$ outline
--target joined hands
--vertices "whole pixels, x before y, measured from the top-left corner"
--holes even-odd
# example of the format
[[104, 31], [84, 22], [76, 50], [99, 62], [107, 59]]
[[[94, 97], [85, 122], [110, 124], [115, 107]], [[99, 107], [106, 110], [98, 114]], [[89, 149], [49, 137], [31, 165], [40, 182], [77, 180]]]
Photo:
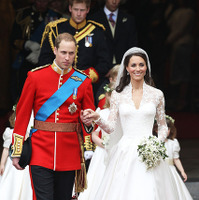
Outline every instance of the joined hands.
[[82, 121], [86, 126], [90, 126], [92, 123], [94, 121], [98, 120], [100, 117], [100, 115], [96, 112], [91, 109], [84, 109], [86, 110], [81, 110], [80, 117]]

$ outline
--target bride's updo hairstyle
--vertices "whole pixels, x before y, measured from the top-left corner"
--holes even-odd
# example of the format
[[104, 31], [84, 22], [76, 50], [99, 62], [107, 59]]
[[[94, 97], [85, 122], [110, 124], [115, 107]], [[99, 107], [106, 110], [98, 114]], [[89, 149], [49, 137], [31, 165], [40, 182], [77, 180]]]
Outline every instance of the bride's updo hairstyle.
[[[127, 72], [126, 67], [127, 67], [132, 56], [138, 56], [144, 59], [145, 62], [147, 67], [146, 75], [145, 75], [144, 79], [147, 85], [155, 86], [154, 82], [151, 76], [151, 70], [149, 60], [147, 54], [142, 49], [138, 48], [134, 47], [136, 48], [132, 48], [133, 52], [134, 50], [135, 52], [130, 53], [125, 56], [126, 55], [124, 55], [123, 60], [121, 64], [120, 69], [121, 73], [120, 72], [120, 77], [117, 77], [118, 78], [116, 84], [116, 91], [119, 92], [123, 91], [124, 87], [128, 85], [130, 82], [130, 76], [129, 72], [127, 75]], [[125, 54], [129, 52], [131, 49], [125, 53]], [[121, 71], [122, 70], [123, 68], [123, 71]], [[140, 53], [139, 51], [140, 49]], [[119, 74], [117, 75], [119, 76]], [[144, 52], [141, 52], [142, 51]]]

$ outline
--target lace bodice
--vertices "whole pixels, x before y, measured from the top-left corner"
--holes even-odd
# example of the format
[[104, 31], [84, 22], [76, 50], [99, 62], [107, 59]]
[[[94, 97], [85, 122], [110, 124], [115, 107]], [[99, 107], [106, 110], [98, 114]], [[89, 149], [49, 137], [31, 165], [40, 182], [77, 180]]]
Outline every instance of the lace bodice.
[[118, 124], [118, 120], [120, 121], [122, 134], [123, 135], [131, 137], [132, 136], [147, 136], [152, 134], [152, 132], [154, 121], [154, 117], [157, 121], [158, 127], [158, 136], [161, 140], [165, 140], [167, 133], [168, 128], [167, 127], [165, 119], [165, 112], [164, 108], [165, 106], [164, 97], [163, 93], [159, 90], [144, 83], [143, 86], [143, 94], [141, 102], [139, 107], [137, 110], [132, 99], [132, 88], [131, 84], [125, 87], [123, 91], [120, 94], [113, 90], [110, 102], [110, 114], [107, 122], [101, 118], [97, 123], [100, 127], [108, 133], [112, 133], [117, 128]]

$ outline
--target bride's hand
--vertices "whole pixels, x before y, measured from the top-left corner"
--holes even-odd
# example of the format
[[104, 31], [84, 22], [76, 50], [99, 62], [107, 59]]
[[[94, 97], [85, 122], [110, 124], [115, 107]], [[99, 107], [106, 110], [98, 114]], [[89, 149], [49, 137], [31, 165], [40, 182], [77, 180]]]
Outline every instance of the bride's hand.
[[100, 115], [96, 112], [91, 109], [84, 109], [86, 110], [81, 110], [80, 117], [80, 118], [84, 124], [87, 124], [85, 125], [90, 126], [92, 122], [98, 119], [99, 119]]

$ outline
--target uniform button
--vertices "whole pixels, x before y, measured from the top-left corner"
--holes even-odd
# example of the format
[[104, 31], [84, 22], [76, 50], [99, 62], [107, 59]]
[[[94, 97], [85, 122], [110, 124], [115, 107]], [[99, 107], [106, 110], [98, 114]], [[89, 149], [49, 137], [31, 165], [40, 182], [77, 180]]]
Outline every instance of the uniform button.
[[56, 121], [59, 121], [59, 118], [56, 118]]
[[57, 113], [57, 116], [59, 116], [59, 113]]
[[61, 80], [63, 80], [62, 76], [60, 79]]
[[61, 85], [64, 83], [60, 82], [60, 86]]
[[59, 111], [61, 109], [59, 108], [56, 110]]

